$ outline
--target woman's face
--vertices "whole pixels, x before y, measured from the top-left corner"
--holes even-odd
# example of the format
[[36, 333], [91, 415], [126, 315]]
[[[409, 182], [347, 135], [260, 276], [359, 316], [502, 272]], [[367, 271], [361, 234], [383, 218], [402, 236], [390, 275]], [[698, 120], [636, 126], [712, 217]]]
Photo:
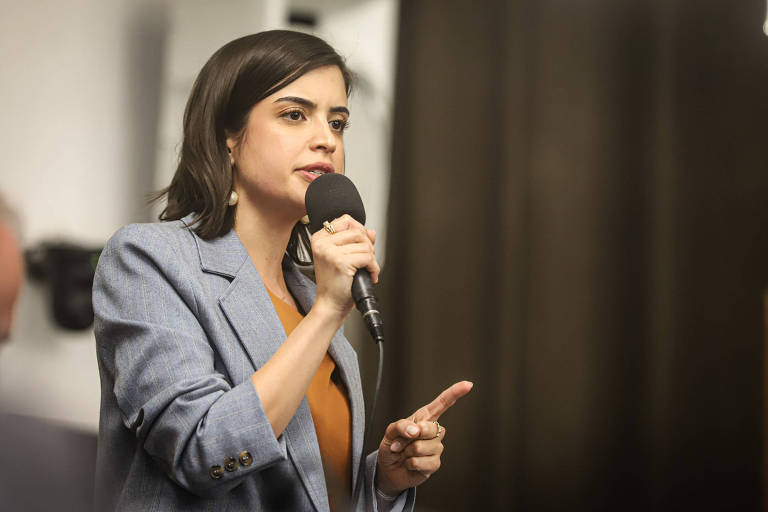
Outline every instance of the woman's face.
[[349, 115], [345, 85], [341, 72], [337, 66], [327, 66], [310, 71], [275, 93], [259, 102], [251, 109], [243, 136], [239, 141], [233, 138], [226, 139], [235, 166], [234, 187], [240, 197], [238, 208], [255, 208], [294, 222], [305, 214], [304, 197], [309, 183], [323, 173], [342, 172], [344, 164], [343, 134]]

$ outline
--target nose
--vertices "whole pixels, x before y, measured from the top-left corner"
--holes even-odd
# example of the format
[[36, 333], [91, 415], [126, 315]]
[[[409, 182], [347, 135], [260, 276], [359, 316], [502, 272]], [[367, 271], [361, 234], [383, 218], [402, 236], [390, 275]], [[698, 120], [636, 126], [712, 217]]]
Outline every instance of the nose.
[[320, 151], [328, 153], [333, 153], [336, 149], [336, 139], [328, 123], [324, 121], [318, 120], [315, 124], [310, 143], [311, 150]]

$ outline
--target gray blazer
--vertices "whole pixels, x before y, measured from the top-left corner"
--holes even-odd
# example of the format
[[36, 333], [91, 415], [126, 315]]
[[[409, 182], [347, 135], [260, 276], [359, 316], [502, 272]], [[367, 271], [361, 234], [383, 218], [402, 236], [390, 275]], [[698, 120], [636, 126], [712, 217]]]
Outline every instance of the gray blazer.
[[[189, 217], [180, 221], [125, 226], [110, 239], [100, 257], [93, 288], [97, 353], [101, 379], [101, 411], [97, 463], [96, 510], [154, 511], [329, 510], [325, 480], [313, 420], [305, 397], [282, 435], [276, 439], [250, 378], [287, 338], [263, 283], [234, 230], [215, 240], [202, 240], [189, 228]], [[336, 363], [351, 402], [353, 483], [356, 477], [364, 429], [364, 405], [356, 353], [339, 330], [331, 341], [329, 352]], [[313, 305], [315, 285], [286, 260], [283, 265], [286, 284], [305, 312]], [[366, 458], [364, 495], [360, 510], [377, 510], [373, 484], [377, 455], [375, 451]], [[400, 495], [394, 508], [412, 510], [416, 491], [412, 489]]]

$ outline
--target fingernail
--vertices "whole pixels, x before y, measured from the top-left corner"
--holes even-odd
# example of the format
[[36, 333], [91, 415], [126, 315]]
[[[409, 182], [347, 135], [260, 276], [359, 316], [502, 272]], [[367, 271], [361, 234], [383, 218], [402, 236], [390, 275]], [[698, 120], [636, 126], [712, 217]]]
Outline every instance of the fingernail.
[[419, 430], [416, 426], [412, 425], [411, 425], [407, 427], [406, 432], [408, 434], [411, 436], [414, 436], [418, 434]]
[[401, 448], [401, 446], [400, 442], [396, 441], [395, 442], [394, 441], [390, 447], [390, 450], [394, 452], [399, 452]]

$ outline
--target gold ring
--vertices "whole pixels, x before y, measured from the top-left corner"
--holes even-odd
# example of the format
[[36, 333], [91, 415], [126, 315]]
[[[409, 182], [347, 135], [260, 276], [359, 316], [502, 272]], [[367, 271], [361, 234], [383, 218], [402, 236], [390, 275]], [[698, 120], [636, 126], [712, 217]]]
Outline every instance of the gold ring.
[[336, 233], [336, 232], [332, 225], [329, 221], [324, 221], [323, 224], [324, 229], [330, 234], [332, 235]]
[[437, 426], [438, 429], [436, 435], [433, 439], [436, 439], [440, 438], [444, 430], [444, 428], [440, 425], [438, 421], [437, 422], [436, 420], [432, 422]]

